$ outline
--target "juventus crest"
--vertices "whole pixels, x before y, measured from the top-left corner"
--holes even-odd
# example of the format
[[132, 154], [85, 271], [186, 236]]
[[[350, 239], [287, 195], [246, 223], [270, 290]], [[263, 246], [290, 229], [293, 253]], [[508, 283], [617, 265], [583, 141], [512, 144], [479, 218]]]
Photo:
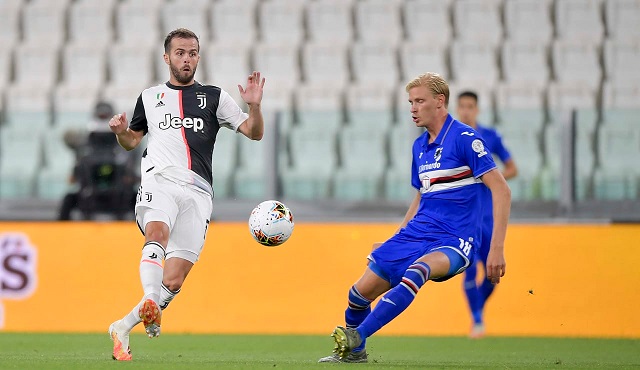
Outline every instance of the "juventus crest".
[[203, 109], [205, 108], [207, 103], [206, 98], [206, 94], [197, 94], [198, 103], [198, 107], [201, 109]]

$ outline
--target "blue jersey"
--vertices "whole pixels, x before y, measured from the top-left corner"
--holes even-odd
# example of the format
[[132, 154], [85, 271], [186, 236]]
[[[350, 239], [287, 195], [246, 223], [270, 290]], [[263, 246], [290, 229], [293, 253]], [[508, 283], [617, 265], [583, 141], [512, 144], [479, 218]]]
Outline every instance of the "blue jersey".
[[429, 144], [429, 134], [426, 130], [413, 144], [412, 185], [421, 192], [421, 201], [416, 215], [407, 225], [407, 229], [420, 233], [443, 233], [468, 240], [477, 246], [481, 235], [482, 205], [482, 192], [485, 187], [480, 179], [482, 175], [496, 168], [495, 162], [486, 148], [486, 143], [474, 129], [454, 119], [449, 114], [441, 131], [433, 142]]

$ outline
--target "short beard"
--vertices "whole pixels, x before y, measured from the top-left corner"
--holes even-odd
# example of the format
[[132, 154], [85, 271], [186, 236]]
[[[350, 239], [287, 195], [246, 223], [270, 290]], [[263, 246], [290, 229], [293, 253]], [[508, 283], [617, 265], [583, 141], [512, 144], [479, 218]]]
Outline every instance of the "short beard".
[[181, 70], [177, 68], [172, 64], [170, 64], [170, 69], [171, 73], [176, 80], [180, 83], [183, 84], [187, 84], [193, 81], [195, 75], [196, 69], [195, 67], [192, 72], [192, 73], [188, 75], [185, 77], [181, 76]]

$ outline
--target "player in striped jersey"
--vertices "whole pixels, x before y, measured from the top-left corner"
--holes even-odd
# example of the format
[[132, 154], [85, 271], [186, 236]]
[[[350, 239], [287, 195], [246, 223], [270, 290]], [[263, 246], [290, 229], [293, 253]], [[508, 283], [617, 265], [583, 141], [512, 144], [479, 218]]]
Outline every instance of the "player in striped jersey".
[[[487, 263], [487, 274], [492, 283], [497, 284], [505, 272], [504, 243], [510, 208], [510, 190], [485, 147], [485, 143], [472, 128], [453, 119], [447, 110], [449, 95], [448, 83], [436, 73], [426, 73], [409, 82], [406, 87], [414, 124], [427, 130], [413, 143], [412, 184], [417, 191], [398, 232], [369, 255], [369, 264], [363, 275], [348, 291], [348, 306], [345, 313], [346, 327], [338, 326], [332, 334], [336, 343], [334, 355], [322, 358], [319, 362], [367, 362], [366, 339], [392, 320], [408, 307], [422, 286], [429, 280], [444, 281], [463, 271], [473, 262], [474, 252], [480, 239], [482, 218], [481, 192], [485, 184], [492, 192], [494, 217], [493, 237]], [[370, 303], [381, 295], [383, 296], [372, 312]]]
[[130, 313], [110, 326], [109, 333], [114, 343], [113, 359], [126, 361], [131, 360], [129, 345], [129, 334], [133, 327], [142, 321], [149, 337], [159, 336], [162, 312], [177, 294], [203, 248], [212, 208], [213, 187], [212, 154], [218, 130], [223, 127], [240, 132], [250, 139], [261, 140], [264, 130], [263, 117], [260, 109], [265, 80], [256, 72], [249, 76], [246, 87], [238, 86], [241, 97], [249, 107], [249, 114], [244, 113], [226, 91], [214, 86], [199, 84], [194, 78], [200, 57], [198, 37], [191, 31], [181, 28], [167, 34], [164, 44], [164, 58], [170, 73], [169, 81], [143, 91], [139, 97], [130, 124], [123, 113], [114, 116], [109, 124], [122, 148], [130, 150], [139, 145], [144, 135], [148, 135], [148, 145], [141, 162], [141, 182], [136, 205], [136, 221], [145, 238], [140, 265], [140, 277], [145, 295]]
[[[483, 317], [484, 307], [495, 286], [485, 277], [479, 285], [476, 281], [478, 267], [482, 261], [482, 266], [486, 265], [490, 244], [493, 225], [493, 216], [491, 200], [491, 196], [488, 189], [484, 189], [482, 198], [483, 210], [482, 235], [480, 245], [476, 252], [476, 262], [471, 264], [465, 271], [464, 278], [464, 289], [472, 316], [473, 324], [469, 337], [476, 339], [484, 336], [485, 329]], [[498, 158], [504, 166], [502, 173], [507, 181], [517, 175], [517, 167], [510, 153], [504, 144], [501, 137], [495, 129], [482, 125], [477, 122], [479, 111], [477, 94], [471, 91], [463, 91], [458, 95], [457, 116], [459, 120], [475, 129], [485, 142], [489, 153]]]

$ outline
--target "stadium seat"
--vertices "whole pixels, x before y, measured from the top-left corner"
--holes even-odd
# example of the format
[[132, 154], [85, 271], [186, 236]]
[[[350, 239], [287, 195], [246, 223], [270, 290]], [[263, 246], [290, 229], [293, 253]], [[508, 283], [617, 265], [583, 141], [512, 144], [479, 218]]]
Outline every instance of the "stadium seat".
[[125, 112], [128, 120], [131, 120], [136, 103], [138, 98], [144, 89], [148, 88], [152, 85], [146, 84], [138, 84], [127, 84], [123, 85], [111, 84], [106, 85], [104, 89], [99, 92], [101, 100], [111, 103], [115, 111], [119, 113]]
[[444, 76], [449, 76], [446, 60], [446, 52], [443, 46], [435, 44], [416, 41], [404, 42], [400, 48], [401, 78], [403, 82], [407, 82], [412, 79], [423, 73], [430, 71], [436, 72]]
[[28, 3], [24, 6], [22, 18], [23, 40], [30, 42], [47, 43], [54, 46], [60, 46], [65, 39], [66, 21], [66, 2], [46, 1], [33, 1]]
[[450, 57], [451, 65], [451, 73], [456, 83], [471, 84], [481, 84], [492, 88], [498, 82], [499, 72], [497, 67], [496, 52], [495, 48], [490, 44], [482, 44], [475, 42], [469, 42], [461, 40], [455, 40], [452, 45]]
[[12, 47], [20, 38], [20, 30], [19, 25], [20, 15], [20, 11], [23, 4], [22, 0], [7, 0], [0, 3], [0, 44]]
[[336, 169], [334, 181], [334, 198], [346, 200], [372, 200], [381, 197], [382, 176], [387, 160], [385, 146], [385, 139], [387, 132], [383, 130], [373, 130], [367, 127], [348, 127], [340, 131], [338, 140], [341, 162], [341, 166]]
[[43, 128], [34, 127], [15, 127], [17, 126], [9, 127], [5, 126], [0, 128], [0, 199], [18, 198], [22, 199], [29, 198], [33, 195], [36, 173], [41, 161], [42, 155], [41, 149]]
[[358, 42], [353, 45], [350, 50], [351, 54], [351, 68], [354, 80], [359, 83], [377, 84], [391, 88], [396, 86], [399, 81], [399, 76], [397, 56], [397, 51], [395, 47], [387, 43], [368, 43]]
[[352, 6], [351, 2], [342, 0], [315, 0], [307, 3], [306, 10], [306, 21], [309, 41], [305, 44], [314, 43], [318, 43], [322, 44], [329, 43], [336, 45], [340, 44], [344, 46], [352, 42], [354, 35], [352, 24]]
[[504, 42], [501, 52], [501, 60], [503, 76], [504, 81], [510, 83], [522, 83], [539, 88], [546, 87], [549, 81], [550, 74], [548, 60], [547, 45], [542, 43], [531, 43], [508, 40]]
[[307, 84], [299, 87], [295, 92], [295, 98], [298, 121], [299, 125], [305, 127], [320, 127], [335, 131], [342, 125], [343, 119], [343, 93], [342, 89], [337, 88], [330, 84], [318, 85], [320, 84], [311, 85]]
[[10, 47], [6, 47], [3, 53], [0, 53], [0, 87], [4, 88], [4, 87], [8, 85], [11, 79], [12, 60], [13, 52]]
[[551, 17], [550, 6], [551, 0], [520, 0], [516, 1], [504, 1], [504, 11], [505, 31], [506, 37], [510, 42], [529, 44], [538, 44], [547, 45], [553, 36], [553, 29]]
[[574, 108], [577, 112], [577, 125], [576, 129], [591, 134], [595, 132], [597, 121], [597, 109], [595, 92], [589, 87], [578, 85], [567, 85], [555, 83], [551, 83], [547, 90], [547, 95], [550, 124], [555, 125], [564, 115], [569, 114]]
[[393, 114], [391, 90], [383, 86], [364, 84], [356, 84], [348, 87], [346, 94], [346, 99], [347, 117], [349, 125], [380, 129], [386, 129], [393, 121]]
[[[560, 196], [560, 191], [561, 183], [560, 176], [562, 169], [561, 165], [563, 153], [562, 149], [565, 144], [562, 143], [561, 124], [555, 124], [547, 127], [544, 133], [544, 138], [545, 166], [541, 175], [541, 198], [545, 200], [558, 200]], [[588, 197], [590, 193], [592, 178], [595, 166], [595, 153], [593, 147], [593, 134], [586, 131], [576, 131], [575, 142], [576, 175], [574, 192], [577, 199], [582, 200]]]
[[635, 127], [617, 128], [613, 123], [602, 127], [599, 133], [598, 143], [599, 165], [594, 178], [594, 188], [596, 198], [610, 200], [633, 199], [638, 198], [638, 179], [640, 172], [637, 161], [640, 156], [640, 131]]
[[389, 158], [389, 166], [384, 172], [384, 195], [389, 200], [406, 201], [410, 201], [415, 194], [416, 190], [411, 186], [412, 146], [416, 138], [423, 133], [422, 129], [416, 128], [413, 123], [401, 122], [397, 122], [391, 129], [388, 136]]
[[209, 13], [213, 40], [218, 43], [236, 43], [234, 44], [249, 46], [256, 40], [256, 0], [225, 0], [212, 2]]
[[556, 81], [562, 84], [573, 85], [585, 85], [594, 90], [598, 88], [601, 82], [602, 72], [600, 66], [598, 51], [596, 45], [585, 43], [567, 42], [556, 40], [552, 46], [552, 64]]
[[85, 87], [81, 85], [66, 84], [64, 85], [58, 85], [54, 91], [53, 98], [53, 108], [54, 112], [53, 119], [55, 126], [61, 128], [86, 128], [92, 117], [92, 113], [97, 102], [98, 92], [98, 87]]
[[77, 1], [72, 3], [69, 12], [69, 41], [78, 44], [90, 44], [96, 46], [105, 46], [113, 42], [114, 36], [114, 31], [112, 25], [114, 11], [116, 0], [109, 0], [107, 1]]
[[608, 37], [614, 40], [637, 40], [640, 36], [640, 30], [637, 25], [640, 24], [640, 0], [606, 0], [604, 3]]
[[254, 69], [259, 71], [269, 78], [269, 84], [281, 88], [291, 89], [300, 82], [299, 51], [295, 45], [283, 43], [271, 44], [261, 43], [254, 47]]
[[112, 45], [107, 52], [108, 62], [108, 68], [110, 79], [110, 83], [123, 86], [136, 85], [143, 85], [150, 84], [154, 79], [154, 72], [152, 55], [151, 50], [155, 50], [142, 45], [117, 43]]
[[310, 84], [331, 84], [338, 89], [344, 88], [350, 80], [349, 68], [346, 47], [340, 44], [308, 42], [302, 46], [302, 65], [304, 82]]
[[475, 92], [478, 96], [479, 113], [478, 120], [481, 124], [492, 126], [495, 120], [494, 107], [494, 89], [484, 84], [480, 83], [473, 84], [469, 83], [465, 83], [449, 82], [449, 92], [450, 94], [448, 106], [448, 112], [455, 118], [457, 118], [457, 102], [459, 94], [465, 91], [470, 91]]
[[502, 26], [500, 10], [500, 0], [456, 0], [453, 5], [453, 21], [455, 30], [456, 38], [469, 44], [473, 44], [477, 43], [496, 47], [502, 39]]
[[452, 38], [452, 28], [450, 18], [450, 0], [433, 1], [413, 0], [408, 0], [403, 3], [402, 11], [405, 27], [406, 39], [414, 43], [420, 43], [425, 46], [443, 48], [449, 43]]
[[614, 108], [615, 109], [640, 109], [640, 85], [620, 85], [613, 83], [605, 83], [603, 87], [603, 110]]
[[34, 89], [31, 84], [15, 84], [9, 87], [11, 93], [6, 95], [5, 125], [19, 131], [28, 132], [32, 130], [35, 132], [40, 132], [51, 126], [51, 91], [44, 89]]
[[602, 21], [600, 0], [555, 0], [554, 7], [556, 32], [557, 38], [564, 41], [590, 44], [599, 43], [602, 41], [604, 34], [604, 27]]
[[49, 130], [43, 143], [44, 162], [42, 168], [40, 168], [36, 177], [36, 193], [39, 198], [44, 199], [61, 199], [69, 189], [69, 179], [72, 174], [76, 158], [74, 153], [64, 142], [63, 137], [65, 133], [65, 129], [57, 128], [58, 129]]
[[59, 52], [57, 46], [44, 42], [33, 41], [20, 46], [20, 52], [14, 51], [14, 84], [22, 86], [38, 86], [39, 89], [50, 90], [58, 80], [58, 70]]
[[[248, 76], [252, 72], [249, 62], [249, 57], [248, 46], [241, 44], [223, 43], [215, 42], [201, 46], [201, 58], [198, 72], [196, 78], [204, 76], [204, 83], [219, 86], [229, 91], [236, 91], [238, 83], [244, 85]], [[203, 66], [204, 70], [200, 70]], [[166, 69], [166, 63], [164, 68]]]
[[288, 199], [318, 199], [327, 198], [330, 194], [332, 175], [335, 171], [337, 160], [336, 136], [335, 132], [316, 127], [310, 128], [297, 127], [291, 130], [289, 143], [291, 164], [283, 169], [281, 177], [283, 196]]
[[[220, 130], [217, 135], [213, 153], [212, 166], [213, 179], [214, 197], [219, 198], [227, 198], [233, 195], [233, 189], [234, 187], [232, 183], [234, 171], [237, 169], [238, 147], [238, 135], [229, 130]], [[247, 138], [241, 138], [244, 140]]]
[[259, 21], [259, 34], [262, 41], [268, 43], [277, 43], [298, 44], [304, 37], [303, 18], [304, 2], [283, 0], [261, 1], [258, 7]]
[[[267, 117], [271, 117], [268, 119], [274, 119], [278, 114], [279, 124], [278, 130], [280, 134], [279, 139], [285, 139], [289, 131], [293, 124], [293, 107], [292, 90], [285, 88], [281, 88], [275, 86], [262, 96], [263, 97], [261, 105], [266, 124]], [[235, 98], [233, 94], [231, 95], [242, 108], [245, 105], [239, 95]]]
[[93, 89], [103, 85], [106, 78], [106, 57], [105, 48], [102, 44], [72, 43], [67, 43], [62, 51], [61, 84], [66, 85], [80, 86]]
[[637, 66], [640, 65], [640, 37], [634, 40], [624, 41], [620, 41], [606, 40], [603, 48], [605, 77], [607, 82], [613, 83], [619, 86], [626, 85], [636, 86], [640, 84], [640, 71]]
[[158, 43], [162, 42], [165, 35], [160, 36], [159, 11], [162, 0], [154, 1], [145, 0], [139, 1], [128, 0], [120, 2], [116, 10], [115, 28], [118, 42], [122, 44], [132, 44], [140, 47], [147, 48], [155, 47]]
[[540, 175], [542, 167], [542, 155], [539, 136], [533, 135], [529, 131], [522, 130], [518, 127], [505, 127], [500, 129], [500, 132], [506, 145], [509, 149], [513, 159], [517, 165], [518, 169], [518, 176], [509, 181], [513, 200], [532, 200], [540, 198]]
[[354, 10], [357, 35], [357, 39], [362, 42], [389, 44], [394, 45], [398, 43], [403, 37], [403, 33], [401, 23], [400, 10], [399, 6], [400, 2], [396, 0], [362, 0], [356, 2]]
[[197, 35], [201, 44], [206, 43], [209, 39], [208, 19], [207, 18], [208, 4], [203, 1], [190, 1], [187, 7], [183, 2], [175, 1], [164, 3], [160, 9], [160, 16], [162, 24], [162, 35], [166, 35], [173, 30], [182, 27], [188, 28]]
[[523, 83], [521, 84], [499, 84], [496, 90], [496, 113], [501, 126], [502, 127], [508, 126], [520, 129], [536, 135], [541, 134], [545, 119], [543, 95], [542, 89]]

